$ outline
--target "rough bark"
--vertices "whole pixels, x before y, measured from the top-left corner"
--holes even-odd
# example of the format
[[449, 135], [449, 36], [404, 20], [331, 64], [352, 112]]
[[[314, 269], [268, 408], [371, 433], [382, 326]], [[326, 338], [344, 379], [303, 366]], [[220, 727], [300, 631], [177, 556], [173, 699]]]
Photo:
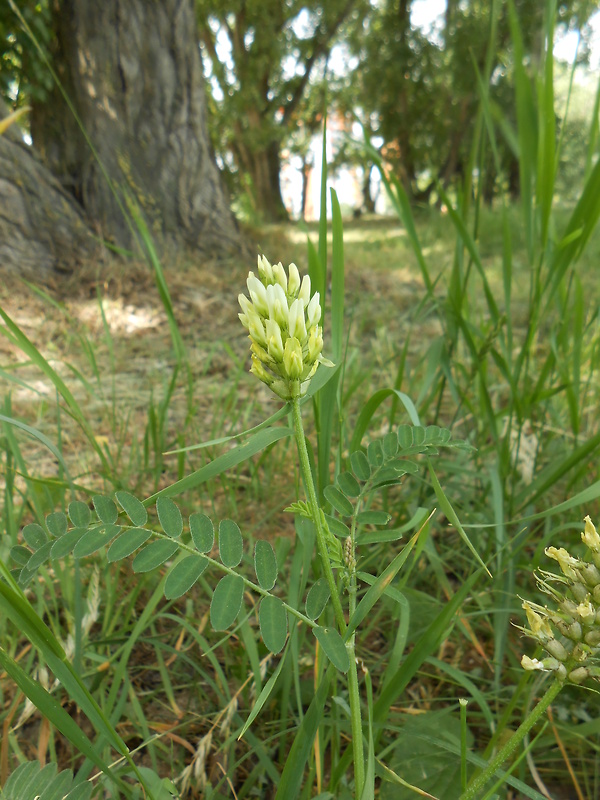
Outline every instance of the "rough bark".
[[80, 124], [57, 91], [43, 106], [35, 106], [32, 118], [32, 138], [49, 168], [79, 201], [100, 235], [120, 246], [131, 247], [133, 236], [119, 201], [123, 191], [134, 197], [142, 208], [154, 236], [177, 245], [182, 243], [212, 254], [239, 247], [239, 234], [211, 151], [207, 132], [204, 84], [191, 0], [101, 0], [55, 0], [55, 64], [57, 73], [76, 110]]
[[[81, 210], [50, 172], [35, 158], [32, 148], [24, 143], [17, 126], [13, 124], [0, 139], [0, 270], [10, 270], [30, 279], [42, 281], [56, 271], [72, 271], [98, 253], [98, 245], [92, 237]], [[6, 107], [0, 102], [0, 119], [8, 114]]]

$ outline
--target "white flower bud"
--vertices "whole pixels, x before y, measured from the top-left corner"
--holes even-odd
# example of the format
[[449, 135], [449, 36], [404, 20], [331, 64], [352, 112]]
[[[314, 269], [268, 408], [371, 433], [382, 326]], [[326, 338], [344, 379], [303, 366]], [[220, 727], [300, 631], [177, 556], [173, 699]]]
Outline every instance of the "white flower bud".
[[574, 568], [579, 566], [579, 560], [571, 556], [566, 549], [562, 548], [558, 549], [552, 546], [545, 549], [546, 555], [558, 562], [563, 573], [567, 578], [574, 580], [578, 580], [579, 576]]
[[283, 361], [284, 346], [282, 341], [281, 330], [279, 326], [271, 319], [267, 319], [265, 322], [266, 326], [267, 348], [269, 353], [276, 361], [281, 362]]
[[287, 378], [292, 381], [296, 381], [301, 378], [303, 370], [302, 348], [298, 339], [294, 337], [286, 339], [283, 357], [283, 361]]
[[267, 294], [265, 285], [250, 271], [247, 281], [247, 285], [250, 297], [257, 313], [265, 317], [269, 315], [269, 308], [267, 300]]
[[307, 309], [308, 327], [312, 328], [320, 323], [321, 315], [321, 310], [319, 293], [317, 291], [313, 296], [308, 305]]
[[594, 552], [600, 552], [600, 537], [589, 515], [584, 518], [585, 526], [584, 530], [581, 535], [584, 543]]
[[268, 308], [268, 316], [281, 327], [284, 328], [288, 326], [288, 307], [287, 298], [283, 289], [279, 284], [273, 284], [266, 287], [266, 297]]
[[258, 269], [259, 275], [265, 285], [269, 285], [274, 283], [273, 269], [270, 263], [263, 254], [263, 256], [258, 255]]
[[288, 287], [287, 291], [290, 298], [295, 298], [300, 288], [301, 282], [300, 276], [297, 268], [295, 264], [291, 263], [288, 268], [289, 274], [288, 283]]
[[299, 292], [298, 297], [303, 300], [305, 308], [309, 304], [310, 300], [310, 295], [311, 285], [309, 276], [306, 275], [302, 280], [302, 283]]
[[521, 661], [521, 665], [525, 670], [530, 671], [538, 670], [543, 671], [544, 667], [543, 663], [537, 659], [531, 659], [528, 655], [523, 655]]
[[293, 337], [302, 342], [306, 339], [307, 333], [304, 314], [305, 310], [304, 302], [299, 298], [294, 301], [289, 309], [288, 322], [288, 328], [290, 337]]
[[285, 294], [287, 294], [288, 288], [288, 279], [282, 264], [280, 261], [277, 265], [273, 265], [272, 269], [275, 282], [281, 286]]

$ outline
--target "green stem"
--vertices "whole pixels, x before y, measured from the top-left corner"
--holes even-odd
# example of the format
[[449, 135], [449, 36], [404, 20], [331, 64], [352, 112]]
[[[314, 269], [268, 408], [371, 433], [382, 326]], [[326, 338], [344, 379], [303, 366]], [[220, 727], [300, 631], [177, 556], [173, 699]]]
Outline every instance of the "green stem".
[[312, 475], [305, 438], [300, 407], [300, 398], [292, 398], [291, 403], [294, 429], [302, 474], [309, 507], [316, 531], [317, 545], [324, 572], [330, 591], [335, 616], [339, 631], [343, 635], [346, 630], [346, 624], [337, 586], [328, 553], [327, 538], [321, 517], [321, 510], [317, 498]]
[[[337, 586], [328, 552], [327, 539], [313, 480], [304, 433], [299, 398], [293, 398], [292, 403], [292, 414], [301, 470], [310, 511], [316, 530], [317, 546], [321, 559], [325, 576], [330, 590], [334, 613], [340, 634], [344, 635], [347, 628]], [[361, 708], [355, 652], [355, 638], [354, 633], [345, 644], [350, 664], [348, 674], [349, 704], [350, 705], [355, 785], [355, 797], [359, 800], [362, 796], [365, 779], [364, 755]]]
[[476, 800], [478, 793], [493, 776], [506, 760], [511, 756], [523, 739], [545, 712], [556, 697], [564, 685], [562, 681], [556, 679], [551, 685], [538, 703], [506, 743], [498, 752], [495, 757], [482, 772], [475, 777], [465, 792], [461, 795], [460, 800]]

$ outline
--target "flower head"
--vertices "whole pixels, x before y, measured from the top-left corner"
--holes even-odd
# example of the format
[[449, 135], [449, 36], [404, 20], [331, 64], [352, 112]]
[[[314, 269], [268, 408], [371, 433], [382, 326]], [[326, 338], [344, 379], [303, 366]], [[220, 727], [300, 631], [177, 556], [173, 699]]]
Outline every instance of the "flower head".
[[251, 342], [252, 362], [251, 372], [267, 385], [282, 399], [287, 400], [304, 395], [319, 365], [333, 366], [332, 362], [322, 356], [323, 342], [320, 299], [318, 291], [311, 296], [310, 278], [306, 276], [301, 280], [297, 267], [290, 263], [287, 274], [281, 263], [272, 266], [264, 256], [258, 256], [258, 277], [252, 272], [248, 273], [247, 286], [250, 299], [241, 293], [238, 298], [242, 311], [239, 315], [241, 322], [248, 331]]
[[[519, 628], [536, 641], [546, 651], [547, 657], [540, 660], [523, 656], [521, 663], [524, 669], [551, 671], [562, 681], [567, 679], [574, 683], [580, 683], [588, 677], [600, 676], [600, 669], [596, 664], [600, 655], [600, 566], [573, 556], [564, 548], [548, 547], [545, 552], [548, 557], [558, 562], [562, 576], [540, 570], [537, 576], [538, 588], [552, 598], [558, 604], [558, 611], [554, 612], [543, 606], [525, 600], [522, 605], [526, 613], [529, 628]], [[592, 559], [600, 554], [600, 538], [590, 518], [586, 517], [582, 540], [592, 552]]]

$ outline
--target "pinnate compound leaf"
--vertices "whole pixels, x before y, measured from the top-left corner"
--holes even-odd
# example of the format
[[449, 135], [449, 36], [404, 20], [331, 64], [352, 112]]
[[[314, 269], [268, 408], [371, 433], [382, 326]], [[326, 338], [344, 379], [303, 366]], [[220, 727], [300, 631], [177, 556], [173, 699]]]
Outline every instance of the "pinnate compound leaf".
[[240, 610], [243, 598], [244, 584], [243, 580], [240, 576], [234, 575], [226, 575], [220, 580], [215, 589], [211, 603], [210, 610], [211, 625], [215, 631], [226, 630], [235, 620]]
[[390, 514], [384, 511], [372, 511], [367, 511], [359, 512], [357, 516], [357, 524], [362, 525], [370, 524], [373, 525], [387, 525], [391, 518]]
[[117, 521], [118, 515], [118, 511], [116, 506], [112, 499], [105, 496], [97, 495], [92, 498], [94, 507], [99, 519], [103, 522], [109, 524], [113, 524]]
[[350, 458], [352, 470], [357, 479], [361, 481], [365, 481], [369, 479], [371, 474], [371, 469], [368, 458], [362, 450], [360, 450], [353, 453]]
[[360, 485], [354, 476], [351, 472], [346, 471], [339, 474], [336, 479], [337, 484], [340, 490], [348, 497], [359, 497], [361, 489]]
[[72, 501], [68, 507], [68, 514], [71, 521], [75, 527], [87, 528], [91, 519], [91, 512], [87, 504], [81, 501]]
[[32, 552], [28, 548], [21, 545], [16, 545], [11, 548], [10, 552], [10, 556], [13, 561], [20, 566], [25, 566], [28, 562], [32, 555]]
[[349, 657], [342, 638], [337, 630], [333, 628], [317, 627], [313, 629], [313, 633], [319, 642], [323, 650], [333, 665], [341, 672], [346, 673], [349, 668]]
[[326, 499], [336, 511], [338, 511], [343, 516], [352, 516], [354, 509], [352, 504], [337, 487], [330, 485], [325, 488], [323, 493]]
[[310, 619], [315, 620], [321, 615], [330, 597], [330, 591], [328, 583], [325, 577], [320, 577], [313, 585], [309, 591], [306, 600], [306, 614]]
[[214, 527], [210, 518], [204, 514], [196, 512], [189, 517], [190, 530], [193, 542], [197, 550], [202, 553], [210, 552], [214, 544]]
[[146, 523], [148, 519], [147, 511], [143, 504], [134, 496], [124, 491], [118, 491], [115, 495], [116, 500], [123, 509], [135, 527], [143, 527]]
[[168, 497], [159, 497], [156, 502], [156, 507], [160, 523], [163, 530], [167, 535], [174, 539], [179, 538], [183, 531], [183, 519], [180, 511], [177, 505]]
[[33, 572], [50, 558], [50, 554], [54, 541], [48, 541], [37, 549], [33, 554], [25, 567], [28, 571]]
[[27, 545], [33, 549], [34, 551], [38, 549], [46, 543], [49, 538], [43, 528], [38, 523], [32, 523], [25, 526], [22, 532], [23, 538]]
[[120, 526], [112, 524], [106, 524], [106, 525], [90, 530], [81, 537], [73, 549], [73, 554], [75, 558], [82, 558], [91, 555], [96, 552], [104, 546], [109, 544], [121, 530]]
[[259, 610], [259, 621], [262, 638], [266, 646], [272, 653], [277, 654], [283, 649], [287, 636], [287, 614], [281, 600], [273, 596], [267, 596], [262, 599]]
[[130, 555], [147, 541], [153, 533], [151, 531], [143, 528], [125, 528], [110, 546], [107, 553], [107, 560], [110, 562], [116, 562]]
[[45, 522], [49, 532], [55, 537], [58, 538], [62, 536], [66, 533], [68, 526], [67, 516], [62, 512], [56, 512], [46, 516]]
[[226, 519], [219, 522], [219, 553], [222, 563], [226, 566], [231, 568], [235, 567], [241, 562], [243, 554], [243, 540], [242, 535], [238, 526], [234, 521]]
[[185, 594], [196, 582], [205, 570], [208, 565], [208, 561], [204, 556], [194, 555], [189, 555], [172, 567], [166, 579], [164, 591], [165, 597], [170, 600], [179, 598]]
[[53, 542], [50, 555], [51, 559], [57, 559], [64, 558], [72, 552], [78, 542], [88, 530], [87, 526], [73, 528], [66, 533], [57, 540]]
[[175, 540], [161, 539], [151, 543], [142, 549], [135, 557], [132, 564], [133, 571], [137, 573], [141, 573], [150, 571], [160, 566], [173, 556], [179, 546]]
[[270, 543], [264, 540], [258, 540], [255, 546], [254, 563], [257, 579], [260, 586], [269, 592], [274, 586], [276, 582], [278, 569], [275, 553]]

